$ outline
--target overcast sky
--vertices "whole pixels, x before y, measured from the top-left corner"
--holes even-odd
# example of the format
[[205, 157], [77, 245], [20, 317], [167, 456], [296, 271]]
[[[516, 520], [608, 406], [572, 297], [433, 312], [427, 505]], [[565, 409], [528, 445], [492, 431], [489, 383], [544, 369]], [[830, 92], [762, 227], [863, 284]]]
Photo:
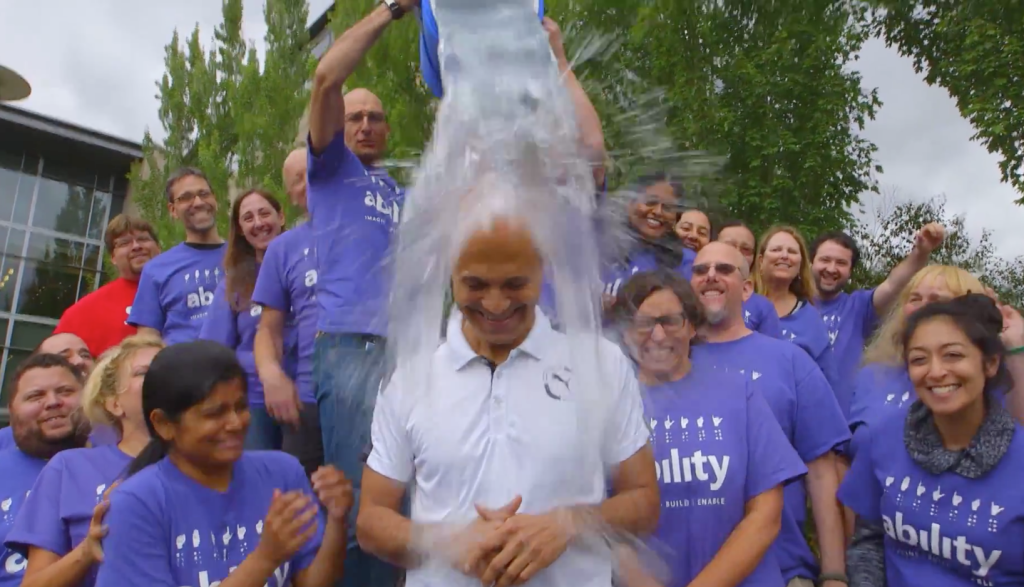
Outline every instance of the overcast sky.
[[[220, 2], [213, 0], [177, 0], [173, 2], [110, 0], [71, 2], [64, 0], [0, 0], [0, 63], [21, 73], [33, 86], [32, 97], [14, 105], [138, 142], [147, 127], [160, 137], [154, 81], [163, 74], [163, 48], [176, 28], [186, 37], [197, 22], [207, 40], [220, 19]], [[854, 65], [862, 72], [865, 88], [877, 87], [885, 106], [864, 132], [879, 148], [877, 157], [885, 172], [878, 179], [883, 192], [897, 192], [902, 198], [925, 198], [945, 192], [949, 210], [966, 214], [968, 228], [977, 236], [984, 226], [991, 229], [1003, 256], [1024, 255], [1024, 237], [1020, 237], [1024, 208], [1013, 205], [1015, 191], [1000, 182], [996, 157], [971, 140], [972, 126], [961, 117], [946, 90], [927, 86], [913, 70], [910, 62], [875, 40], [864, 47], [861, 60]], [[261, 46], [264, 29], [261, 0], [245, 0], [245, 34]], [[332, 0], [310, 0], [311, 21], [330, 5]], [[865, 196], [866, 207], [876, 205], [876, 196]]]

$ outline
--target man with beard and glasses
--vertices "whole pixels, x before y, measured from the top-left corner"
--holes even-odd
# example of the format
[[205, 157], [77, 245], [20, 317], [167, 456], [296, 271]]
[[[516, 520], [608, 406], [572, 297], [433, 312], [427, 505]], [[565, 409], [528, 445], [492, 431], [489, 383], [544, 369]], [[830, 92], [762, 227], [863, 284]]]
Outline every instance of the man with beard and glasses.
[[[0, 544], [6, 538], [27, 495], [47, 461], [56, 454], [64, 450], [83, 447], [87, 445], [89, 427], [80, 408], [82, 381], [79, 370], [60, 355], [42, 353], [30, 356], [20, 364], [11, 384], [11, 393], [8, 406], [16, 446], [0, 452], [0, 531]], [[26, 557], [0, 547], [0, 587], [15, 587], [20, 584], [27, 564]]]
[[218, 205], [215, 194], [204, 174], [198, 169], [186, 167], [173, 172], [164, 187], [170, 214], [184, 224], [187, 239], [145, 264], [128, 320], [129, 324], [138, 327], [138, 334], [162, 337], [168, 345], [197, 339], [218, 284], [224, 273], [222, 265], [226, 246], [225, 241], [219, 236], [216, 224]]
[[940, 223], [928, 223], [916, 234], [914, 248], [889, 274], [884, 282], [872, 289], [862, 289], [847, 293], [843, 291], [850, 281], [852, 273], [860, 258], [859, 248], [852, 237], [841, 231], [829, 232], [818, 236], [809, 247], [813, 274], [819, 297], [815, 303], [825, 323], [835, 359], [838, 385], [834, 390], [842, 408], [847, 415], [856, 377], [866, 342], [871, 336], [880, 317], [888, 312], [900, 293], [918, 271], [928, 264], [932, 252], [944, 242], [945, 229]]
[[[544, 264], [528, 230], [513, 221], [500, 219], [469, 236], [458, 257], [451, 277], [456, 310], [448, 321], [447, 338], [430, 358], [429, 381], [411, 381], [401, 364], [377, 402], [372, 425], [372, 450], [363, 473], [357, 528], [359, 544], [382, 559], [409, 566], [406, 587], [499, 585], [607, 587], [612, 581], [612, 561], [577, 541], [594, 524], [630, 534], [646, 534], [656, 527], [660, 507], [655, 467], [638, 386], [630, 361], [612, 342], [602, 340], [595, 352], [608, 382], [605, 409], [593, 414], [592, 443], [581, 438], [580, 405], [574, 394], [568, 337], [556, 331], [538, 306]], [[409, 485], [413, 485], [411, 517], [400, 512]]]
[[[752, 289], [748, 265], [739, 250], [723, 242], [713, 242], [702, 248], [695, 261], [691, 283], [706, 311], [707, 325], [703, 330], [706, 343], [693, 346], [692, 363], [721, 371], [742, 374], [763, 395], [791, 444], [807, 466], [808, 473], [804, 481], [790, 484], [784, 490], [784, 506], [781, 530], [773, 548], [789, 587], [821, 586], [826, 587], [845, 587], [845, 539], [842, 513], [835, 497], [839, 482], [837, 458], [834, 451], [849, 440], [849, 430], [829, 383], [811, 357], [798, 346], [751, 331], [744, 324], [743, 301]], [[815, 559], [803, 534], [808, 492], [821, 554], [820, 565]]]
[[72, 333], [82, 338], [88, 345], [92, 356], [97, 357], [109, 348], [118, 344], [125, 338], [136, 333], [137, 329], [126, 322], [137, 291], [143, 267], [160, 252], [156, 234], [152, 226], [141, 218], [121, 213], [108, 223], [104, 237], [104, 244], [118, 273], [118, 278], [83, 297], [63, 313], [54, 333]]

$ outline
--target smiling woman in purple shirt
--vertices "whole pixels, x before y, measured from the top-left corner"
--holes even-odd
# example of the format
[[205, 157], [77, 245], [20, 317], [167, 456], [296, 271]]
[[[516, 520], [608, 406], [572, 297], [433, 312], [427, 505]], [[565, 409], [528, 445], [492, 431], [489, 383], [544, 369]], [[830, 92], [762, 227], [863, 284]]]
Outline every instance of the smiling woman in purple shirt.
[[142, 406], [152, 440], [130, 465], [127, 479], [111, 492], [106, 522], [109, 532], [103, 541], [103, 561], [95, 584], [100, 587], [121, 587], [125, 585], [204, 586], [225, 582], [238, 587], [308, 587], [329, 585], [341, 577], [346, 532], [345, 518], [352, 502], [351, 484], [331, 466], [316, 471], [311, 484], [297, 460], [284, 453], [242, 450], [250, 417], [246, 392], [247, 376], [232, 350], [211, 341], [198, 341], [170, 346], [156, 355], [142, 384]]
[[161, 340], [144, 335], [136, 335], [126, 339], [103, 355], [85, 385], [82, 401], [84, 412], [93, 423], [110, 427], [116, 431], [119, 439], [116, 445], [68, 450], [54, 455], [39, 474], [6, 541], [7, 548], [25, 556], [28, 562], [22, 587], [92, 587], [100, 560], [103, 517], [107, 508], [106, 494], [124, 474], [130, 461], [149, 443], [150, 437], [143, 418], [141, 387], [152, 358], [165, 346]]
[[971, 295], [928, 305], [910, 315], [900, 341], [906, 368], [918, 399], [908, 407], [885, 418], [873, 432], [840, 488], [839, 499], [858, 514], [858, 527], [847, 558], [851, 587], [939, 585], [952, 587], [982, 585], [1024, 585], [1024, 485], [1020, 482], [1024, 463], [1024, 432], [995, 396], [1014, 385], [1005, 363], [1006, 349], [1001, 340], [1004, 323], [1000, 309], [985, 295]]
[[715, 370], [706, 364], [695, 365], [690, 359], [690, 343], [704, 323], [704, 311], [689, 283], [669, 270], [636, 274], [623, 288], [615, 308], [630, 352], [639, 367], [639, 378], [645, 389], [645, 414], [649, 420], [661, 498], [661, 516], [653, 539], [671, 551], [666, 557], [672, 574], [667, 586], [712, 585], [782, 587], [786, 580], [771, 547], [782, 527], [783, 484], [803, 476], [808, 471], [780, 427], [766, 401], [741, 374]]
[[829, 337], [820, 313], [814, 305], [817, 293], [811, 270], [810, 258], [804, 239], [795, 228], [776, 225], [761, 237], [755, 262], [755, 290], [766, 297], [773, 304], [780, 321], [782, 338], [798, 345], [815, 361], [834, 390], [839, 384]]

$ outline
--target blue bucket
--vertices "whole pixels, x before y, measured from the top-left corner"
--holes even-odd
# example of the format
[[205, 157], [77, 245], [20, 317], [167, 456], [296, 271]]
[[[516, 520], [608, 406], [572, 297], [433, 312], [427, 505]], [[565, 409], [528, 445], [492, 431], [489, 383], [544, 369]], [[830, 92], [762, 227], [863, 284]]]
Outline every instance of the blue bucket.
[[[443, 89], [441, 77], [441, 71], [438, 53], [439, 39], [438, 27], [433, 12], [434, 0], [422, 0], [420, 12], [421, 28], [420, 38], [421, 72], [426, 83], [434, 95], [440, 99], [443, 95]], [[540, 19], [544, 17], [544, 0], [533, 0]]]

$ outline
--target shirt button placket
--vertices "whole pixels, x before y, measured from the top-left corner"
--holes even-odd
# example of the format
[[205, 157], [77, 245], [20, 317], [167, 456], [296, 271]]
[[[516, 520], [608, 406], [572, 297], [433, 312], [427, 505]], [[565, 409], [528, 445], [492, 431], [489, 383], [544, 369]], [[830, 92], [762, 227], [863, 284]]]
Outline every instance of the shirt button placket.
[[507, 415], [505, 387], [504, 383], [506, 379], [499, 365], [494, 374], [494, 378], [491, 393], [491, 423], [494, 434], [499, 435], [504, 435], [507, 430]]

